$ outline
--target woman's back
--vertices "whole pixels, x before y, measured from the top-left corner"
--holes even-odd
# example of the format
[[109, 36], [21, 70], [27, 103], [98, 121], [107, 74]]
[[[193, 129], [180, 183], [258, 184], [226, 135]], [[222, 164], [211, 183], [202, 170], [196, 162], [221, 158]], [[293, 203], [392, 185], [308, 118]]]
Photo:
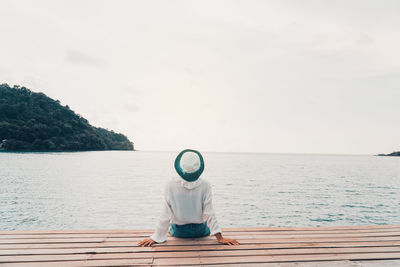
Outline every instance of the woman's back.
[[199, 179], [195, 182], [188, 183], [179, 178], [170, 181], [167, 186], [166, 198], [167, 202], [170, 206], [172, 211], [173, 221], [177, 221], [177, 224], [199, 223], [203, 223], [203, 206], [208, 190], [209, 186], [210, 186], [208, 182], [202, 179]]

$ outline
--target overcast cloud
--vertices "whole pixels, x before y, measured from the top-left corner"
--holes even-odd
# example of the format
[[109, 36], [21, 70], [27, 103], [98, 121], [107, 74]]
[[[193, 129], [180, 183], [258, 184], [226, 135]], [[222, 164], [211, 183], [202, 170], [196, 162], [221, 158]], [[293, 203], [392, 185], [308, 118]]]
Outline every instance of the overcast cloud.
[[138, 150], [177, 150], [188, 147], [206, 151], [324, 153], [370, 154], [400, 150], [400, 1], [297, 1], [70, 1], [0, 1], [0, 83], [23, 85], [35, 91], [41, 91], [69, 106], [96, 126], [106, 127], [123, 133], [133, 140]]

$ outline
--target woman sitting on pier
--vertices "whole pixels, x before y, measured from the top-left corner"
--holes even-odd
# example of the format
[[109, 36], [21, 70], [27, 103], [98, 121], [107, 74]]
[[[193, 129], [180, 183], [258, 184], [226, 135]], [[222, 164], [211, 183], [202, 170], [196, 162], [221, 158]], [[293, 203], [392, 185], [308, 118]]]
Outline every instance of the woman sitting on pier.
[[204, 169], [204, 162], [201, 154], [195, 150], [186, 149], [179, 153], [175, 161], [175, 168], [180, 177], [171, 180], [167, 185], [165, 191], [165, 199], [161, 216], [154, 234], [150, 237], [138, 243], [139, 246], [150, 246], [156, 243], [163, 243], [167, 238], [168, 230], [173, 237], [192, 238], [215, 235], [219, 243], [230, 245], [238, 245], [239, 243], [233, 239], [223, 237], [212, 207], [212, 195], [210, 183], [203, 179], [199, 178]]

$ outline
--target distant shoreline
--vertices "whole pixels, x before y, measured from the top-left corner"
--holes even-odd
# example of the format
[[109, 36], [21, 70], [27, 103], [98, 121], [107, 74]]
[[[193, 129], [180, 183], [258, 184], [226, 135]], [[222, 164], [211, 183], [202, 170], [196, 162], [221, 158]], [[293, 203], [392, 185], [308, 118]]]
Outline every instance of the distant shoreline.
[[395, 151], [397, 152], [393, 152], [389, 154], [379, 154], [375, 156], [388, 156], [395, 157], [400, 156], [400, 151]]

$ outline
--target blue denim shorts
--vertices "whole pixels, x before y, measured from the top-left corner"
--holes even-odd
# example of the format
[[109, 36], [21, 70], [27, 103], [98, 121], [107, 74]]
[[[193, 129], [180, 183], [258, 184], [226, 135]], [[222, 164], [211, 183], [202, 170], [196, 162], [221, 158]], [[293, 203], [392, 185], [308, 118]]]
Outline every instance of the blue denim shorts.
[[191, 224], [179, 225], [171, 223], [170, 225], [170, 229], [169, 231], [171, 235], [175, 237], [186, 238], [191, 238], [202, 237], [210, 235], [210, 230], [206, 222], [205, 223], [197, 224]]

